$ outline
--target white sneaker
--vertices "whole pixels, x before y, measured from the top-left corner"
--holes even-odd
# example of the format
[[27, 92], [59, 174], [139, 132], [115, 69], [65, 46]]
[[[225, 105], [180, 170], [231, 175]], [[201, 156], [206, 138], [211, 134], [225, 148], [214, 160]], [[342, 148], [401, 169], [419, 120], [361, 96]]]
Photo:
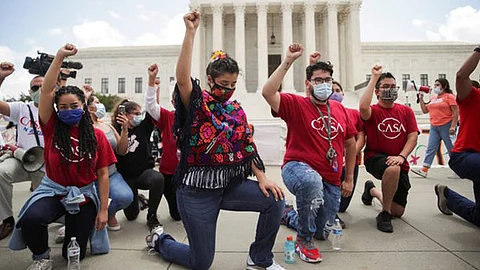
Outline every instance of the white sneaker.
[[150, 234], [146, 236], [145, 241], [146, 241], [146, 245], [150, 248], [153, 248], [155, 245], [156, 240], [161, 236], [164, 232], [163, 226], [157, 226], [151, 230]]
[[58, 243], [63, 243], [65, 236], [65, 226], [61, 226], [56, 232], [54, 239], [55, 243], [60, 244]]
[[425, 178], [427, 177], [427, 172], [426, 172], [421, 169], [411, 169], [411, 173], [412, 172], [417, 175], [422, 177]]
[[287, 270], [278, 264], [277, 265], [273, 259], [273, 264], [266, 268], [255, 265], [255, 264], [252, 259], [248, 255], [246, 270]]
[[40, 260], [34, 260], [32, 264], [26, 269], [28, 270], [51, 270], [53, 267], [53, 260], [47, 259], [42, 259]]

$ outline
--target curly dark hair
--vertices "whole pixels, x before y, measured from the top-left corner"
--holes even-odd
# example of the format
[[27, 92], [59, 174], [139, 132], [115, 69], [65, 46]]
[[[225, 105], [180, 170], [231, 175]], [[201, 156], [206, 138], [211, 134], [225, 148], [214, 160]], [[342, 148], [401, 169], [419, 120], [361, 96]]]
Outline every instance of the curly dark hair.
[[[95, 159], [98, 145], [92, 121], [87, 106], [84, 105], [85, 97], [84, 92], [76, 86], [68, 85], [60, 88], [55, 94], [54, 102], [58, 106], [59, 99], [62, 95], [71, 94], [75, 95], [82, 103], [84, 112], [79, 124], [79, 159], [85, 158], [89, 160], [91, 166], [93, 166], [93, 160]], [[70, 126], [57, 119], [54, 132], [54, 143], [52, 147], [56, 146], [61, 155], [65, 158], [61, 161], [66, 163], [72, 159], [73, 152], [72, 151], [70, 135]], [[80, 162], [78, 162], [78, 170], [80, 173]]]
[[306, 71], [306, 78], [307, 80], [311, 80], [311, 76], [312, 78], [314, 72], [318, 70], [323, 70], [329, 72], [330, 76], [334, 75], [333, 74], [333, 65], [328, 61], [326, 62], [320, 61], [307, 66]]
[[210, 62], [207, 67], [206, 69], [206, 73], [207, 77], [209, 75], [214, 79], [218, 77], [224, 73], [237, 74], [239, 74], [239, 68], [237, 62], [227, 54], [226, 53], [224, 58], [219, 58]]

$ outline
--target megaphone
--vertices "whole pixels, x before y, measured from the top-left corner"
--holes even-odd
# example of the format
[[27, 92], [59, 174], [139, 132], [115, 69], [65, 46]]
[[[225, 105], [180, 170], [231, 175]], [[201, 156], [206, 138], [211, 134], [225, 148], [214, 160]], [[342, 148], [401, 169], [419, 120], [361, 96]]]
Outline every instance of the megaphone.
[[44, 154], [44, 148], [40, 146], [35, 146], [27, 150], [8, 144], [4, 146], [3, 145], [2, 150], [8, 150], [13, 153], [13, 157], [19, 160], [22, 164], [24, 170], [30, 173], [35, 172], [39, 170], [43, 167], [44, 163], [43, 152]]
[[407, 82], [406, 91], [415, 91], [417, 94], [417, 103], [419, 103], [420, 102], [419, 97], [420, 92], [428, 94], [429, 93], [430, 93], [431, 88], [428, 86], [416, 85], [414, 81], [412, 80]]

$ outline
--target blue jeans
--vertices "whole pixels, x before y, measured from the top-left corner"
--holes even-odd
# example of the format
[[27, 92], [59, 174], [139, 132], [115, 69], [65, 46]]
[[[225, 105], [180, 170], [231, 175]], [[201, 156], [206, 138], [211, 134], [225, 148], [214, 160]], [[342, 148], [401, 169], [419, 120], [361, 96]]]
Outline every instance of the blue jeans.
[[[116, 214], [119, 210], [124, 209], [132, 203], [133, 199], [133, 193], [131, 189], [125, 181], [121, 174], [116, 172], [109, 176], [109, 196], [111, 199], [108, 209], [108, 216], [110, 217]], [[95, 182], [96, 187], [98, 191], [98, 182]]]
[[242, 183], [231, 185], [223, 189], [202, 189], [180, 188], [176, 190], [178, 209], [187, 234], [189, 245], [175, 241], [169, 234], [163, 234], [155, 243], [155, 249], [167, 260], [184, 266], [190, 269], [208, 269], [214, 260], [217, 221], [220, 209], [234, 211], [251, 211], [260, 213], [257, 224], [255, 240], [250, 246], [249, 255], [256, 265], [265, 268], [272, 264], [274, 255], [272, 250], [280, 224], [281, 217], [285, 204], [284, 200], [275, 201], [271, 191], [268, 198], [262, 193], [257, 181], [247, 180]]
[[448, 188], [446, 189], [447, 207], [453, 212], [468, 221], [480, 227], [480, 153], [470, 152], [465, 152], [457, 153], [455, 152], [450, 155], [449, 165], [454, 172], [462, 178], [473, 180], [473, 187], [475, 202], [473, 202], [467, 198]]
[[442, 139], [449, 153], [453, 147], [453, 145], [449, 135], [449, 129], [451, 125], [451, 121], [444, 125], [436, 126], [430, 125], [430, 129], [429, 138], [423, 165], [425, 167], [430, 168], [431, 165], [440, 145]]
[[282, 170], [283, 181], [290, 192], [296, 196], [297, 211], [293, 210], [288, 213], [286, 218], [287, 222], [287, 227], [295, 229], [300, 237], [308, 241], [312, 240], [313, 236], [318, 239], [323, 240], [327, 239], [333, 225], [335, 217], [339, 209], [341, 193], [339, 187], [323, 181], [320, 174], [305, 163], [296, 161], [292, 161], [285, 164]]

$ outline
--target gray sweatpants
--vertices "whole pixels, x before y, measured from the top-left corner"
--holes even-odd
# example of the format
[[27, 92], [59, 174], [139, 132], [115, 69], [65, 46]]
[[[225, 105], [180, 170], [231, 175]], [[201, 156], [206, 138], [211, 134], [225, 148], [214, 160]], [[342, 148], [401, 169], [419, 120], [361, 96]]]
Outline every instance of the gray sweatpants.
[[0, 163], [0, 222], [5, 219], [13, 215], [12, 205], [13, 189], [13, 183], [21, 182], [26, 181], [32, 181], [37, 187], [45, 173], [42, 171], [38, 171], [33, 173], [29, 173], [24, 170], [20, 161], [14, 158], [8, 158]]

